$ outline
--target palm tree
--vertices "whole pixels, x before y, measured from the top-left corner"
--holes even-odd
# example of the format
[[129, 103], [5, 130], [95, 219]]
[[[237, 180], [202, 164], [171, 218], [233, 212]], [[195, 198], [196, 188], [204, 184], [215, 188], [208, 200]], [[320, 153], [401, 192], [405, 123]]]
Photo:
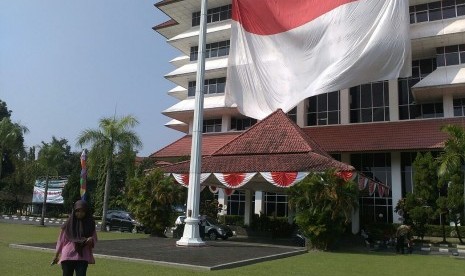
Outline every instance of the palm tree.
[[0, 180], [2, 176], [2, 169], [4, 156], [7, 151], [15, 151], [23, 149], [23, 134], [29, 132], [27, 128], [16, 123], [12, 123], [8, 117], [4, 117], [0, 122]]
[[[438, 173], [439, 176], [453, 175], [455, 171], [463, 165], [465, 161], [465, 128], [455, 125], [445, 125], [440, 129], [444, 132], [448, 133], [449, 136], [444, 145], [444, 151], [438, 158], [440, 163]], [[462, 202], [463, 206], [462, 225], [465, 217], [465, 202]], [[464, 189], [462, 195], [463, 201], [465, 201], [465, 175], [464, 177]], [[461, 239], [460, 233], [458, 231], [459, 238], [461, 243], [463, 243]], [[458, 230], [456, 222], [456, 230]], [[454, 217], [457, 223], [455, 216]], [[461, 211], [455, 210], [459, 212]]]
[[49, 180], [52, 174], [56, 176], [59, 174], [58, 169], [59, 167], [64, 161], [66, 153], [66, 148], [64, 148], [62, 143], [61, 143], [53, 136], [52, 142], [48, 143], [42, 142], [42, 146], [38, 154], [38, 162], [45, 171], [46, 178], [45, 185], [43, 203], [40, 225], [44, 226], [44, 220], [46, 212], [46, 204], [48, 192]]
[[[78, 138], [78, 145], [82, 147], [87, 144], [92, 144], [91, 153], [94, 153], [94, 156], [101, 156], [105, 161], [106, 177], [105, 182], [103, 206], [102, 219], [105, 220], [107, 212], [110, 186], [111, 175], [113, 168], [113, 160], [114, 154], [118, 151], [139, 148], [142, 144], [136, 133], [130, 129], [134, 127], [140, 122], [134, 117], [129, 115], [118, 119], [114, 117], [112, 118], [102, 118], [99, 123], [99, 129], [88, 129], [83, 131]], [[106, 231], [103, 222], [101, 228], [102, 231]]]

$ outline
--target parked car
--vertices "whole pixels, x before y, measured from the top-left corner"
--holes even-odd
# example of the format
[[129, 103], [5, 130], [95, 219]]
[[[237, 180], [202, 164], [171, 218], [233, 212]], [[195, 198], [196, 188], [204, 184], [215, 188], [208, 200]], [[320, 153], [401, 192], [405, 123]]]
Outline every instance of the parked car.
[[108, 231], [117, 230], [122, 232], [126, 231], [136, 233], [144, 231], [144, 226], [135, 219], [134, 215], [129, 212], [125, 211], [117, 210], [108, 210], [105, 221], [105, 229]]
[[[233, 236], [232, 230], [227, 226], [221, 224], [214, 219], [209, 217], [205, 217], [205, 237], [211, 240], [215, 240], [219, 238], [225, 240]], [[182, 237], [185, 223], [186, 216], [178, 216], [175, 222], [175, 226], [168, 228], [165, 234], [174, 238], [178, 238]]]

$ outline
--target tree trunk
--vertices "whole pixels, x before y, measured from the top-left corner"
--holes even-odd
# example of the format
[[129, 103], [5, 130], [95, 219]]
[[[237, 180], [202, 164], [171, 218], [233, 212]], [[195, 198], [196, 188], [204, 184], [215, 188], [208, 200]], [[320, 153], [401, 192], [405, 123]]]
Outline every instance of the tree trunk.
[[110, 189], [111, 173], [111, 158], [108, 162], [107, 167], [106, 181], [105, 182], [104, 192], [103, 207], [102, 216], [101, 231], [105, 232], [106, 230], [105, 223], [106, 225], [106, 216], [108, 207], [109, 193]]
[[47, 171], [46, 181], [44, 191], [44, 196], [42, 210], [40, 225], [44, 226], [44, 220], [46, 212], [46, 202], [48, 193], [49, 177], [48, 173]]
[[445, 222], [443, 221], [447, 221], [446, 218], [447, 220], [447, 216], [446, 214], [442, 214], [441, 219], [442, 231], [443, 239], [443, 243], [444, 243], [448, 242], [446, 241], [446, 237]]

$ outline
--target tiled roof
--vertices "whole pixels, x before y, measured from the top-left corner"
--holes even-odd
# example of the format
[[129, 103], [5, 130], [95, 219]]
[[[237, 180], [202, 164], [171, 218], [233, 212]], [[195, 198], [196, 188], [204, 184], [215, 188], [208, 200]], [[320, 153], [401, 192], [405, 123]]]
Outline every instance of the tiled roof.
[[443, 143], [447, 138], [447, 134], [440, 131], [441, 126], [448, 124], [455, 124], [465, 126], [465, 118], [438, 118], [436, 119], [427, 119], [403, 121], [360, 124], [342, 125], [337, 125], [318, 127], [309, 127], [303, 128], [303, 131], [320, 144], [324, 150], [330, 153], [351, 152], [408, 150], [412, 151], [419, 150], [438, 150], [443, 148]]
[[215, 155], [268, 154], [297, 153], [304, 153], [312, 151], [327, 156], [327, 154], [314, 142], [280, 109], [279, 109], [255, 125], [212, 154]]
[[[330, 168], [341, 170], [353, 170], [353, 167], [335, 160], [330, 157], [325, 153], [293, 122], [292, 122], [282, 110], [278, 110], [273, 113], [244, 132], [215, 152], [210, 156], [203, 157], [202, 161], [201, 172], [220, 172], [224, 173], [241, 172], [261, 172], [284, 171], [323, 171]], [[164, 167], [163, 170], [167, 172], [181, 173], [185, 173], [189, 172], [189, 162], [183, 162]]]
[[[312, 127], [306, 127], [301, 130], [319, 144], [323, 150], [329, 153], [354, 152], [394, 151], [404, 150], [408, 151], [425, 150], [438, 150], [442, 148], [447, 135], [440, 131], [440, 127], [447, 124], [457, 124], [465, 127], [465, 118], [439, 118], [437, 119], [428, 119], [404, 121], [341, 125], [336, 125]], [[204, 134], [202, 151], [203, 155], [210, 155], [241, 134], [237, 132]], [[152, 154], [150, 157], [161, 158], [186, 156], [190, 155], [191, 143], [191, 136], [189, 135], [176, 141], [164, 148]]]
[[[148, 157], [157, 158], [164, 158], [175, 157], [190, 156], [191, 152], [192, 137], [191, 135], [187, 135], [152, 154]], [[222, 133], [218, 133], [204, 134], [202, 137], [202, 155], [211, 155], [215, 151], [239, 135], [241, 133], [235, 132], [226, 132]]]
[[[282, 171], [297, 171], [318, 172], [323, 171], [329, 168], [333, 168], [344, 171], [355, 170], [352, 166], [342, 163], [330, 158], [311, 152], [305, 153], [270, 154], [248, 155], [207, 156], [202, 159], [202, 166], [201, 173], [207, 173], [220, 172], [224, 173], [245, 172], [259, 172]], [[163, 167], [166, 172], [177, 173], [189, 173], [189, 161], [182, 162]]]

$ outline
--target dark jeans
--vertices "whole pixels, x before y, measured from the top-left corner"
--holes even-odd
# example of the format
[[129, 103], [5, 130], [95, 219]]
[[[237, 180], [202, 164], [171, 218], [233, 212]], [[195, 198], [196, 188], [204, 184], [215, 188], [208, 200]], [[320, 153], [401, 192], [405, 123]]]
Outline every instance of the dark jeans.
[[399, 253], [405, 254], [404, 253], [404, 249], [405, 237], [403, 236], [399, 236], [397, 239], [396, 251]]
[[88, 268], [88, 262], [86, 261], [64, 261], [60, 263], [63, 271], [63, 276], [73, 276], [74, 271], [76, 271], [76, 276], [86, 276], [87, 266]]

